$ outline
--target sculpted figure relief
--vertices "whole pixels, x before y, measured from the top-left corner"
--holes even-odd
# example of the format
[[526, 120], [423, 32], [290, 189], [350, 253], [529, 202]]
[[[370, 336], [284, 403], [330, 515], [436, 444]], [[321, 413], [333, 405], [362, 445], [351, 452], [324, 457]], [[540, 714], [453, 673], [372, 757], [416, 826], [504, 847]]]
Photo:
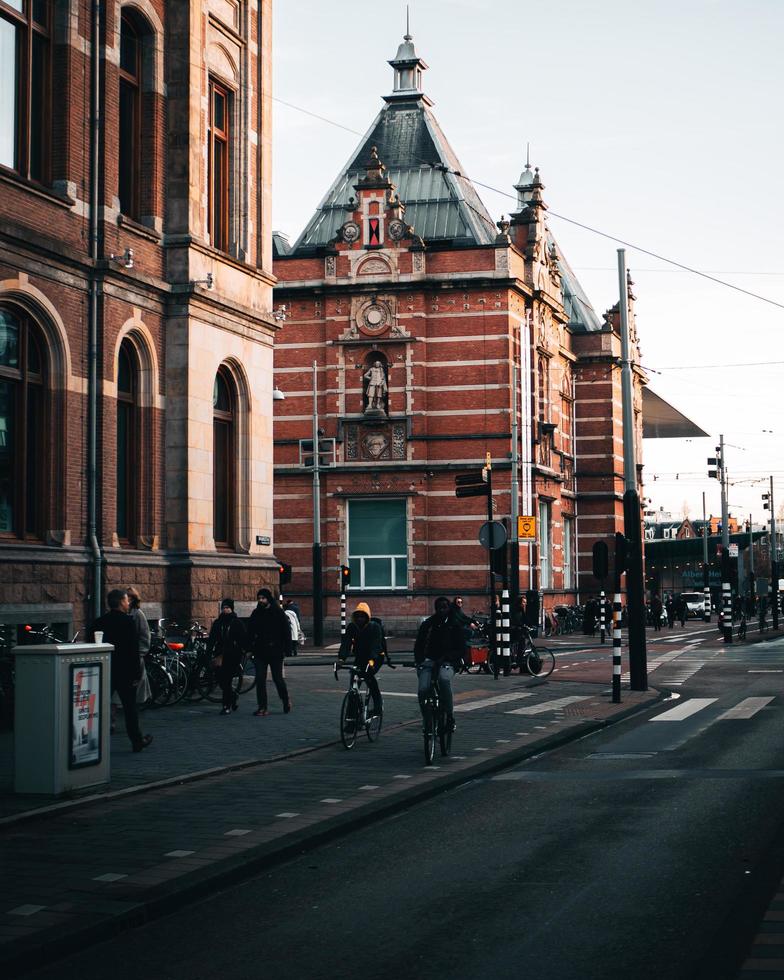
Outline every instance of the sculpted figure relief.
[[362, 376], [367, 383], [366, 394], [367, 399], [365, 413], [385, 413], [385, 404], [388, 387], [384, 367], [381, 361], [375, 361]]

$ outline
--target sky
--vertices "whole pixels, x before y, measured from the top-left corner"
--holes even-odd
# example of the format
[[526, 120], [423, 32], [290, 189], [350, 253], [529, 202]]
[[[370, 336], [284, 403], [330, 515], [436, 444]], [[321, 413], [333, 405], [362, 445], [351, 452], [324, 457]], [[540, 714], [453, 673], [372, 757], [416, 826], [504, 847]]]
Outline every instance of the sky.
[[[707, 457], [714, 456], [720, 432], [725, 436], [731, 514], [766, 521], [761, 498], [773, 476], [777, 513], [784, 504], [784, 134], [781, 118], [784, 65], [778, 50], [784, 31], [783, 0], [539, 0], [410, 0], [410, 25], [418, 55], [430, 66], [422, 81], [440, 124], [470, 178], [492, 188], [476, 187], [493, 219], [514, 210], [514, 186], [525, 163], [526, 146], [543, 179], [551, 229], [599, 315], [618, 300], [617, 249], [626, 243], [626, 261], [635, 284], [637, 329], [651, 387], [710, 434], [709, 439], [644, 441], [645, 493], [652, 508], [701, 518], [703, 490], [708, 513], [720, 514], [720, 485], [707, 477]], [[273, 36], [273, 226], [295, 240], [393, 88], [389, 64], [405, 31], [406, 3], [399, 0], [275, 0]], [[764, 298], [756, 298], [672, 266], [638, 249], [668, 258]], [[622, 244], [567, 222], [564, 217], [619, 239]]]

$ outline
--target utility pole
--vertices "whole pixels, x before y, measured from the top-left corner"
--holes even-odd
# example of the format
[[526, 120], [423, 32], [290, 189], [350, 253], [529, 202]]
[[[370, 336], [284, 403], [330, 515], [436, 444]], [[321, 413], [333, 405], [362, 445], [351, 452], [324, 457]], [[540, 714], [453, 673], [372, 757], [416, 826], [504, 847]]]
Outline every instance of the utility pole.
[[320, 465], [319, 442], [317, 361], [313, 360], [313, 402], [312, 425], [313, 453], [313, 512], [312, 583], [313, 621], [314, 646], [323, 646], [323, 601], [320, 500]]
[[704, 491], [702, 495], [703, 507], [703, 585], [704, 589], [703, 620], [710, 623], [711, 617], [711, 600], [709, 580], [708, 539], [709, 528], [706, 517], [706, 496]]
[[779, 590], [778, 585], [779, 575], [777, 545], [777, 533], [773, 484], [773, 478], [771, 474], [769, 494], [763, 494], [764, 509], [770, 509], [770, 571], [773, 627], [777, 631], [779, 627]]
[[510, 579], [511, 609], [515, 615], [520, 608], [519, 597], [519, 534], [518, 527], [519, 505], [519, 495], [518, 468], [519, 462], [518, 447], [517, 395], [518, 373], [516, 355], [513, 351], [512, 399], [511, 454], [511, 501], [510, 516], [511, 520], [510, 551]]
[[629, 628], [630, 686], [632, 690], [647, 691], [647, 652], [646, 648], [643, 563], [640, 502], [637, 487], [637, 471], [635, 453], [632, 370], [629, 337], [628, 314], [628, 285], [624, 249], [618, 249], [619, 290], [620, 294], [619, 304], [621, 339], [624, 474], [625, 490], [623, 499], [624, 509], [624, 533], [628, 543], [626, 576]]
[[708, 471], [709, 477], [720, 480], [721, 498], [722, 528], [722, 559], [720, 564], [722, 581], [722, 604], [719, 616], [719, 629], [723, 633], [724, 643], [732, 643], [732, 606], [731, 583], [731, 561], [729, 555], [729, 528], [727, 494], [727, 472], [724, 447], [724, 436], [720, 434], [720, 444], [716, 448], [717, 456], [708, 459], [708, 465], [716, 468]]

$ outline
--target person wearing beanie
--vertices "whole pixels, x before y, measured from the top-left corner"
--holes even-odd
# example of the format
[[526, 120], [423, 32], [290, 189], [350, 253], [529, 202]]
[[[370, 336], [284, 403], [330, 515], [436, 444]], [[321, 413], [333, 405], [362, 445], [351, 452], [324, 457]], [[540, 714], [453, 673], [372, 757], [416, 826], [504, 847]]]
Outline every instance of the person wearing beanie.
[[283, 713], [290, 713], [292, 705], [283, 673], [284, 658], [291, 654], [291, 630], [288, 617], [269, 589], [260, 588], [257, 593], [257, 606], [251, 614], [248, 626], [248, 643], [256, 664], [256, 685], [257, 707], [253, 714], [258, 717], [268, 715], [267, 682], [267, 672], [269, 667], [278, 694], [283, 705]]
[[[377, 715], [382, 714], [382, 698], [375, 675], [381, 667], [383, 662], [384, 639], [382, 629], [378, 622], [372, 619], [369, 605], [365, 602], [359, 602], [351, 616], [342, 640], [338, 656], [341, 663], [345, 663], [349, 656], [353, 656], [355, 666], [364, 671], [366, 681], [372, 700], [372, 712]], [[368, 666], [372, 659], [374, 666]]]
[[215, 665], [215, 672], [222, 691], [222, 715], [228, 715], [238, 707], [238, 697], [233, 688], [233, 680], [240, 670], [246, 640], [244, 628], [234, 611], [234, 599], [224, 598], [221, 602], [221, 613], [212, 625], [207, 644], [207, 650]]
[[429, 690], [433, 671], [438, 671], [439, 697], [446, 711], [448, 724], [453, 732], [455, 728], [453, 708], [452, 678], [463, 662], [465, 651], [465, 638], [461, 627], [452, 614], [450, 600], [445, 596], [439, 596], [434, 603], [435, 612], [420, 625], [414, 648], [414, 657], [418, 675], [418, 698], [422, 711]]

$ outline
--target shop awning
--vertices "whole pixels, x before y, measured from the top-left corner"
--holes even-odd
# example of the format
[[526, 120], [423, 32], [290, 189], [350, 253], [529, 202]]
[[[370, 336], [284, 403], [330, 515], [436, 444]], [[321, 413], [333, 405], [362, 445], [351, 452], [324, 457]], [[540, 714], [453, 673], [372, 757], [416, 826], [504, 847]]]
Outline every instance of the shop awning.
[[650, 389], [650, 387], [644, 386], [642, 392], [643, 438], [683, 438], [706, 437], [710, 434], [708, 434], [674, 407]]

